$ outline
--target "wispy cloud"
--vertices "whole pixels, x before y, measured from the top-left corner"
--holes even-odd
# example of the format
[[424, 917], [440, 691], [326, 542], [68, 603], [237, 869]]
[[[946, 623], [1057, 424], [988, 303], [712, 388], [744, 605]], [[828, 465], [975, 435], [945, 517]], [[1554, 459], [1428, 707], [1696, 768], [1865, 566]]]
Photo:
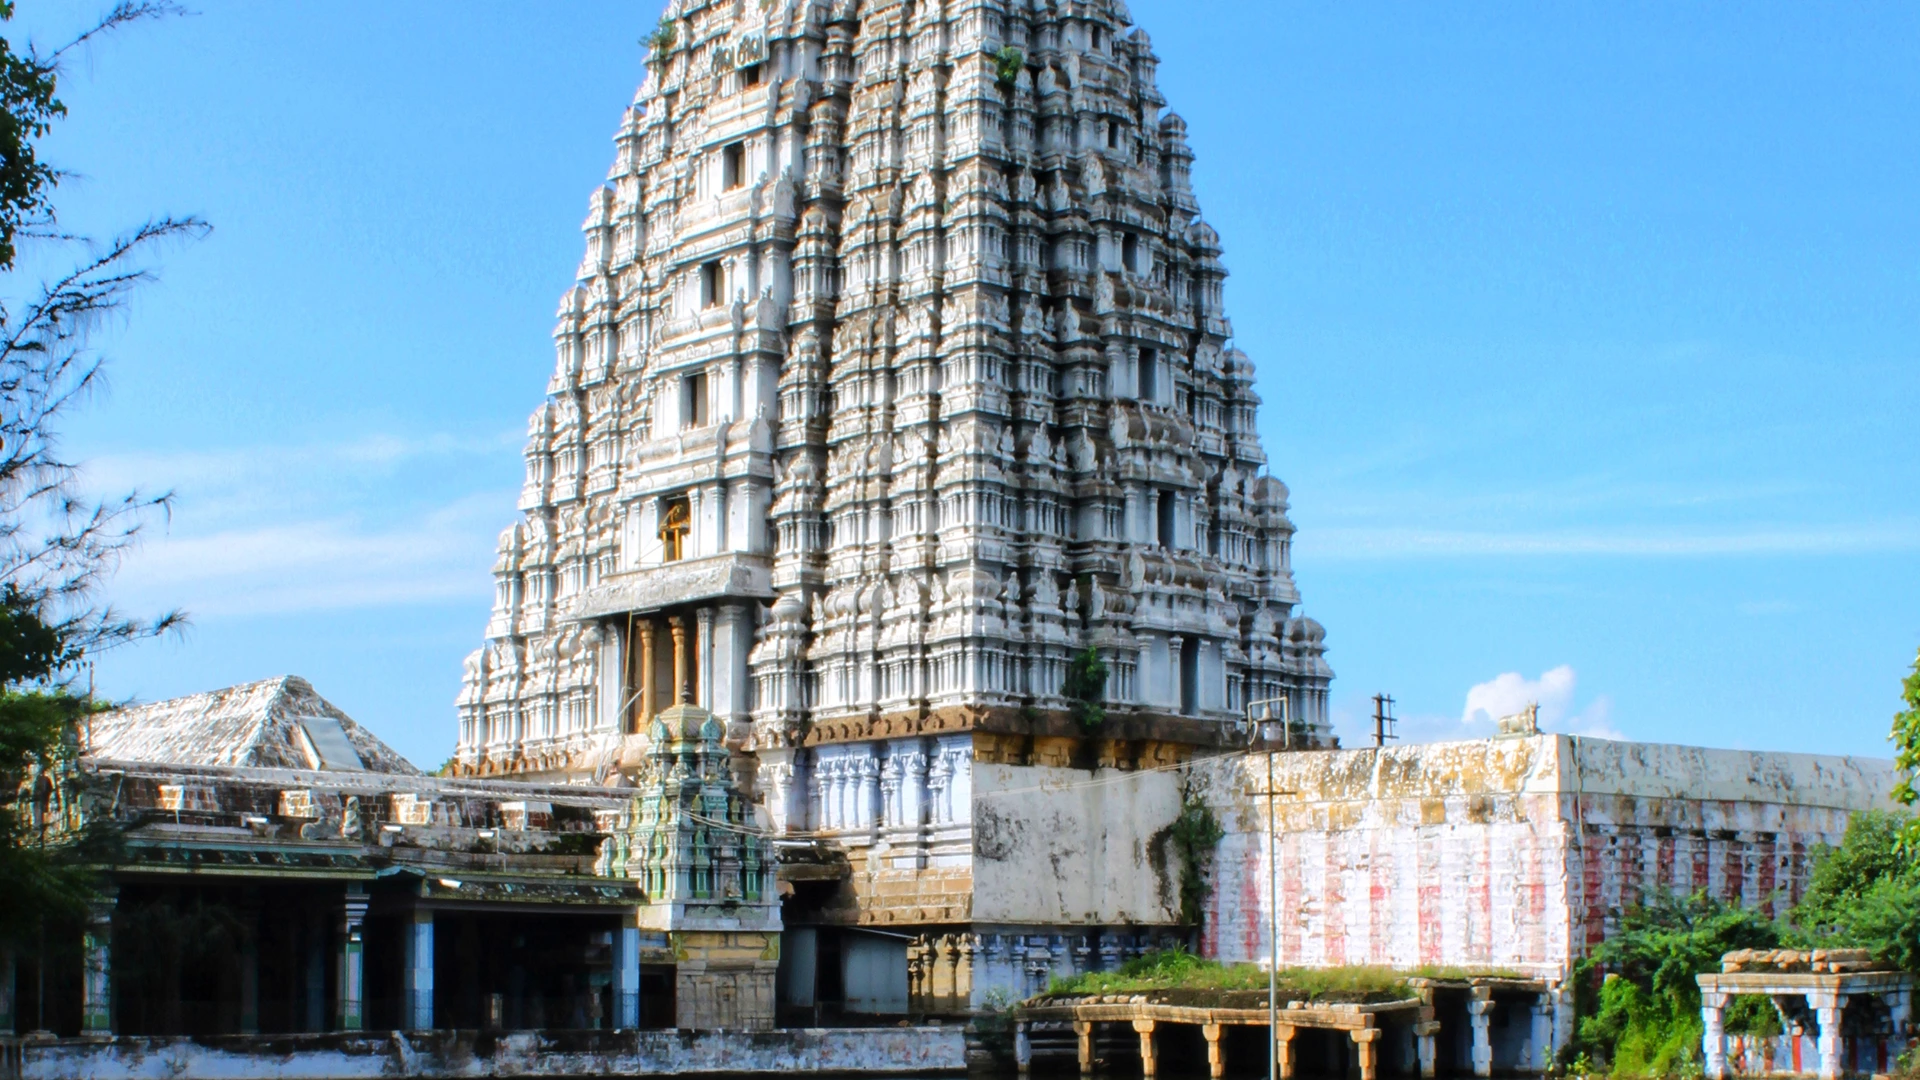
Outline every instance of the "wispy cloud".
[[170, 536], [152, 541], [130, 558], [116, 579], [116, 593], [152, 605], [182, 605], [196, 615], [272, 614], [482, 598], [490, 594], [494, 536], [505, 508], [512, 506], [511, 492], [489, 496], [475, 496], [427, 512], [395, 527], [370, 529], [349, 518], [263, 525], [189, 536]]
[[1324, 527], [1300, 532], [1298, 557], [1326, 560], [1364, 560], [1469, 557], [1581, 556], [1647, 558], [1681, 558], [1784, 555], [1820, 556], [1920, 551], [1920, 522], [1791, 527], [1755, 526], [1751, 528], [1525, 531], [1381, 527]]
[[149, 607], [183, 607], [197, 616], [254, 615], [484, 599], [491, 591], [490, 571], [497, 533], [514, 515], [515, 493], [498, 482], [511, 471], [501, 455], [517, 456], [518, 437], [381, 436], [318, 445], [245, 447], [212, 451], [119, 454], [98, 458], [89, 465], [88, 482], [99, 490], [173, 488], [179, 496], [171, 520], [153, 531], [120, 570], [112, 587], [117, 604]]

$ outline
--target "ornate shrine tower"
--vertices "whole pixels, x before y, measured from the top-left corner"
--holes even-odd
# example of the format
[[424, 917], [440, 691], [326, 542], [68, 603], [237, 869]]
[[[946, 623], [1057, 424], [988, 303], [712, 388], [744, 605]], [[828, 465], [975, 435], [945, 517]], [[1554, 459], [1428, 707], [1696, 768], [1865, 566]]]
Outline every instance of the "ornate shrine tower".
[[[579, 282], [560, 303], [556, 371], [531, 426], [521, 520], [501, 537], [495, 610], [460, 697], [459, 771], [601, 781], [641, 766], [655, 716], [685, 696], [720, 719], [767, 828], [818, 838], [851, 868], [834, 895], [790, 898], [786, 924], [887, 924], [916, 938], [915, 993], [977, 1001], [995, 935], [1080, 925], [1102, 952], [1101, 925], [1171, 923], [1165, 901], [1051, 916], [983, 899], [975, 805], [1029, 770], [1133, 770], [1228, 745], [1245, 701], [1286, 695], [1311, 735], [1325, 739], [1328, 680], [1321, 626], [1297, 613], [1286, 486], [1264, 472], [1250, 358], [1229, 345], [1219, 237], [1198, 215], [1184, 124], [1155, 89], [1155, 55], [1119, 0], [670, 0], [607, 183], [591, 196]], [[1090, 648], [1105, 665], [1104, 720], [1091, 725], [1085, 662]]]

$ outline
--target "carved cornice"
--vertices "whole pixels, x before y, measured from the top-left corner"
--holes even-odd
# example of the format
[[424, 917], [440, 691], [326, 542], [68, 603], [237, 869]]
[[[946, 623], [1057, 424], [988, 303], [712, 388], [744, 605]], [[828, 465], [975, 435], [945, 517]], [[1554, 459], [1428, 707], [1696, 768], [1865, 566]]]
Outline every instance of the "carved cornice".
[[775, 596], [771, 583], [771, 560], [765, 556], [739, 553], [675, 562], [616, 575], [571, 599], [566, 616], [578, 622], [618, 613], [655, 611], [671, 606], [719, 599], [770, 600]]

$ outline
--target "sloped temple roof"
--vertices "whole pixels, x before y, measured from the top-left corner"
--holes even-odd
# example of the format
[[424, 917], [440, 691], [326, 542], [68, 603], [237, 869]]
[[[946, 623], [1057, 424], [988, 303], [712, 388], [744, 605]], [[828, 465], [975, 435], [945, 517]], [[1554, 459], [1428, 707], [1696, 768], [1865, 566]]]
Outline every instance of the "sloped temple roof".
[[130, 706], [97, 715], [89, 723], [82, 752], [91, 759], [189, 765], [303, 769], [419, 775], [420, 770], [321, 696], [304, 678], [284, 676], [150, 704]]

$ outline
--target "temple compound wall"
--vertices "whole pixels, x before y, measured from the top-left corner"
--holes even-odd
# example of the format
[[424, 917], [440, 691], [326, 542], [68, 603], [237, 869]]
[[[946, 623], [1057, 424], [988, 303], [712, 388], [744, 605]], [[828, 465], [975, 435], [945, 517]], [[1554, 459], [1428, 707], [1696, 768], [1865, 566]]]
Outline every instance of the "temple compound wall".
[[[1889, 808], [1894, 772], [1891, 761], [1610, 741], [1559, 734], [1390, 747], [1283, 753], [1273, 757], [1274, 816], [1267, 814], [1267, 757], [1261, 753], [1216, 758], [1193, 770], [1193, 779], [1227, 831], [1216, 852], [1201, 948], [1224, 962], [1267, 962], [1272, 904], [1278, 901], [1278, 955], [1281, 965], [1439, 967], [1506, 973], [1542, 981], [1550, 1000], [1494, 1004], [1554, 1010], [1556, 1046], [1571, 1034], [1564, 982], [1573, 963], [1607, 934], [1622, 911], [1653, 890], [1699, 891], [1771, 912], [1785, 911], [1805, 890], [1815, 847], [1839, 842], [1854, 811]], [[1270, 827], [1276, 859], [1267, 859]]]

